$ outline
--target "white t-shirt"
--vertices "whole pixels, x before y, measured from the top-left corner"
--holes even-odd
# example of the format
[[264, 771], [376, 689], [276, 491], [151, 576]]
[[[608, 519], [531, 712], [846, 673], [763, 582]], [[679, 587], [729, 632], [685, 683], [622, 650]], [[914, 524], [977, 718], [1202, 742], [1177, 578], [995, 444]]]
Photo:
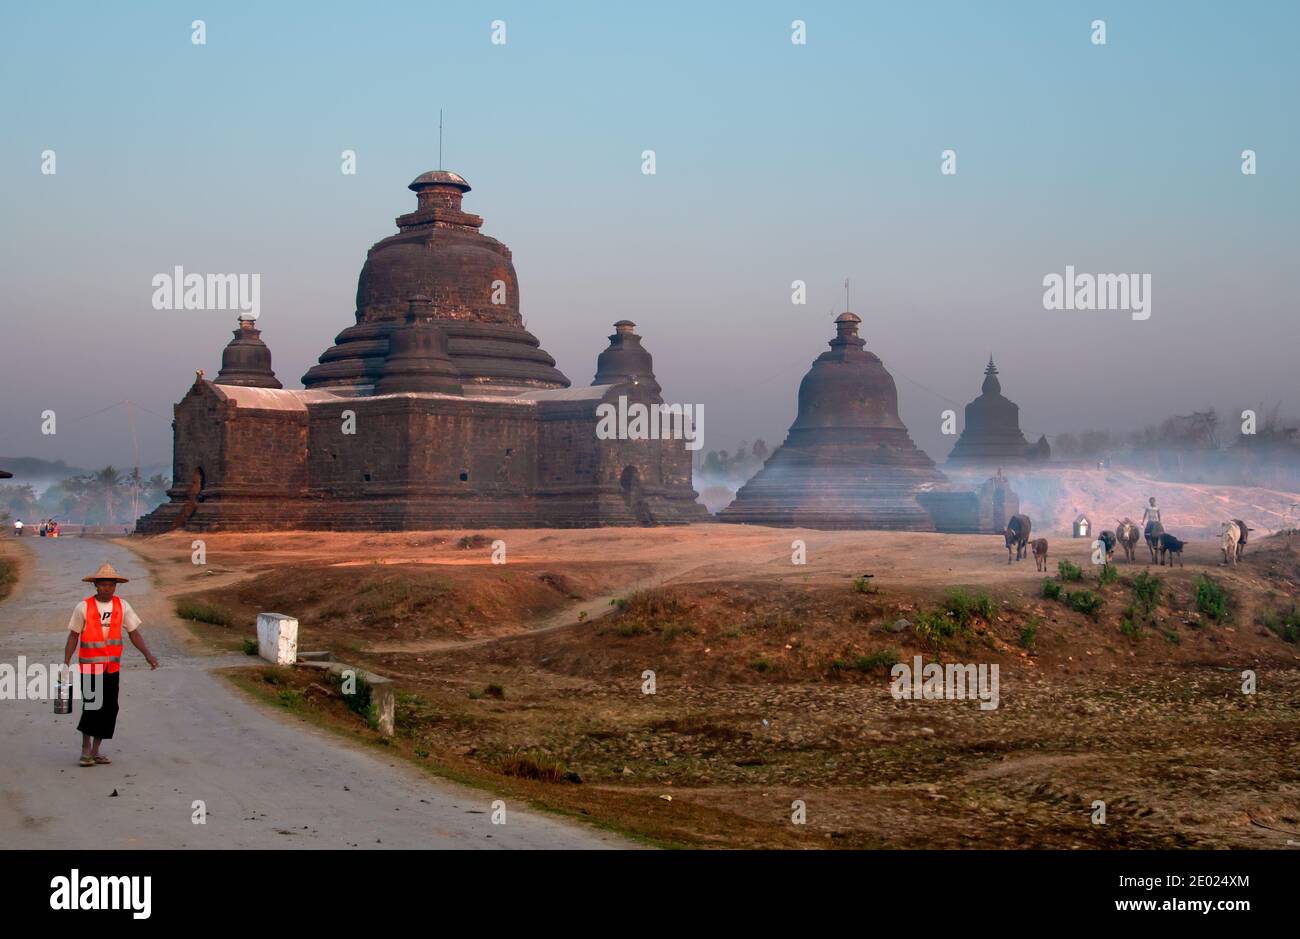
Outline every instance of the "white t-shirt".
[[[122, 625], [128, 633], [136, 630], [141, 624], [141, 620], [127, 601], [122, 598], [118, 598], [122, 605]], [[77, 604], [73, 611], [68, 627], [70, 631], [79, 634], [83, 631], [86, 605], [84, 600]], [[104, 602], [96, 600], [103, 628], [107, 630], [110, 622], [112, 611], [112, 601]]]

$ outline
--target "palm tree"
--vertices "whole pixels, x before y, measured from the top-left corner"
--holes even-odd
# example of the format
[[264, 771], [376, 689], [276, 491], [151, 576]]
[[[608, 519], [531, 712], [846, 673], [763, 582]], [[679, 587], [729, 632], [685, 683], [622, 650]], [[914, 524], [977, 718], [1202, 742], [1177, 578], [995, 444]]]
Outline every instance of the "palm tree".
[[155, 474], [144, 481], [145, 498], [151, 507], [167, 499], [167, 491], [171, 486], [171, 480], [162, 474]]
[[124, 482], [129, 490], [131, 502], [130, 509], [130, 521], [134, 522], [140, 515], [140, 500], [143, 483], [138, 467], [135, 467], [125, 478]]
[[92, 488], [102, 501], [105, 511], [105, 522], [111, 525], [115, 520], [115, 506], [124, 482], [122, 475], [111, 465], [91, 474]]

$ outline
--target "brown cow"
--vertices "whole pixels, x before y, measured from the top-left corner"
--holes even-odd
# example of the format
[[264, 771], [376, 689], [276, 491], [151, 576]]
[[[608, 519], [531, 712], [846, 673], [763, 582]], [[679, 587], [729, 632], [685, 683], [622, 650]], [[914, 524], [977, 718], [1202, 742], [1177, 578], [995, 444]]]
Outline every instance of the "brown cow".
[[1044, 538], [1038, 538], [1032, 542], [1033, 554], [1036, 566], [1036, 570], [1046, 572], [1047, 568], [1048, 546], [1048, 540]]
[[1015, 547], [1015, 561], [1022, 560], [1028, 553], [1027, 547], [1032, 525], [1030, 518], [1022, 514], [1016, 514], [1010, 519], [1004, 532], [1005, 543], [1008, 551], [1008, 564], [1012, 562], [1012, 548]]
[[1131, 562], [1135, 561], [1135, 548], [1141, 536], [1138, 526], [1131, 518], [1127, 517], [1119, 522], [1116, 532], [1116, 538], [1123, 549], [1127, 561]]

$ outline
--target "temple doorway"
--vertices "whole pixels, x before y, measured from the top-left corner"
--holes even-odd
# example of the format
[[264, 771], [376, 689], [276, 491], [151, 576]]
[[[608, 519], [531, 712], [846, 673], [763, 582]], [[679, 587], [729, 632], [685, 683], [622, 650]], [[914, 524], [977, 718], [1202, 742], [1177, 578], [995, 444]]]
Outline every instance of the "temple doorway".
[[647, 525], [655, 525], [655, 520], [643, 495], [640, 471], [636, 466], [629, 465], [624, 467], [620, 479], [620, 484], [624, 500], [640, 524]]
[[202, 467], [196, 467], [192, 474], [186, 490], [184, 503], [176, 518], [173, 528], [183, 528], [196, 509], [198, 504], [203, 501], [203, 490], [205, 486], [205, 475]]

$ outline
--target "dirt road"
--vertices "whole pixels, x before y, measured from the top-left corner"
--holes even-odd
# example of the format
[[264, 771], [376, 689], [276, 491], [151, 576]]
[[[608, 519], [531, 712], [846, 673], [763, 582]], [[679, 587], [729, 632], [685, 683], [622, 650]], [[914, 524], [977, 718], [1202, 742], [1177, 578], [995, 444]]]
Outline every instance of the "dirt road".
[[[163, 666], [152, 672], [132, 645], [125, 648], [118, 735], [103, 747], [114, 764], [83, 769], [76, 764], [80, 737], [75, 730], [77, 715], [55, 715], [49, 700], [0, 700], [0, 739], [5, 740], [0, 770], [0, 843], [9, 848], [551, 848], [566, 849], [627, 847], [618, 837], [506, 805], [506, 824], [492, 824], [494, 795], [432, 779], [404, 765], [391, 764], [367, 750], [349, 748], [333, 736], [258, 708], [234, 693], [211, 673], [226, 664], [248, 665], [248, 657], [209, 656], [170, 622], [171, 612], [164, 598], [150, 590], [148, 574], [130, 551], [103, 539], [67, 537], [24, 541], [35, 557], [27, 578], [0, 608], [0, 663], [59, 663], [71, 608], [90, 591], [79, 578], [107, 560], [132, 581], [119, 589], [141, 614], [149, 643]], [[196, 801], [202, 801], [207, 823], [195, 825]]]

